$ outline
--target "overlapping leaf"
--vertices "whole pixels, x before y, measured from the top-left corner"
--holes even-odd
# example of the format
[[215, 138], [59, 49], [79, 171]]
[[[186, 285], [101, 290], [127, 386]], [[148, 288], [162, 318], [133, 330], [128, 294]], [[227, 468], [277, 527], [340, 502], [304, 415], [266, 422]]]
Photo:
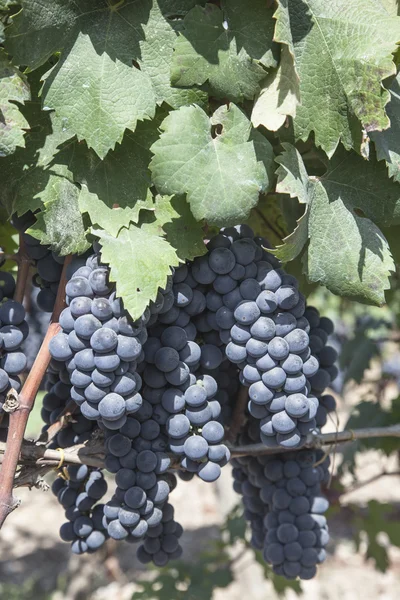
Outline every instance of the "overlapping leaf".
[[177, 34], [182, 18], [195, 4], [194, 0], [183, 2], [179, 0], [150, 0], [113, 3], [102, 0], [84, 0], [78, 3], [67, 3], [60, 0], [23, 0], [23, 10], [14, 17], [12, 26], [8, 30], [7, 47], [16, 64], [24, 64], [34, 69], [41, 65], [56, 51], [61, 51], [59, 61], [45, 77], [43, 92], [43, 105], [54, 110], [66, 121], [66, 126], [87, 143], [102, 158], [121, 141], [126, 129], [135, 130], [136, 122], [153, 117], [156, 103], [166, 102], [173, 107], [194, 103], [206, 103], [206, 93], [196, 89], [173, 89], [170, 83], [170, 63]]
[[28, 126], [28, 122], [20, 111], [18, 106], [15, 102], [23, 103], [25, 101], [30, 99], [30, 91], [28, 83], [21, 71], [11, 65], [4, 52], [0, 48], [0, 156], [6, 156], [12, 154], [18, 146], [22, 147], [25, 145], [24, 136], [24, 131]]
[[261, 90], [255, 101], [252, 113], [252, 121], [255, 127], [262, 125], [268, 129], [276, 132], [284, 123], [287, 116], [295, 116], [296, 112], [296, 108], [299, 101], [299, 85], [298, 80], [294, 72], [292, 61], [289, 51], [286, 46], [282, 46], [280, 63], [277, 69], [271, 71], [263, 82]]
[[395, 181], [400, 182], [400, 75], [395, 79], [390, 89], [391, 100], [386, 107], [387, 113], [390, 120], [390, 127], [383, 131], [377, 131], [371, 132], [370, 137], [374, 142], [376, 147], [377, 157], [380, 160], [385, 160], [388, 167], [389, 176], [393, 178]]
[[324, 149], [329, 157], [333, 154], [340, 140], [348, 148], [361, 149], [361, 125], [368, 131], [385, 129], [390, 124], [384, 108], [389, 99], [389, 95], [382, 85], [382, 81], [396, 72], [392, 54], [396, 51], [400, 38], [400, 19], [384, 11], [380, 0], [330, 0], [280, 0], [275, 15], [276, 20], [275, 40], [287, 45], [292, 56], [295, 74], [299, 77], [300, 102], [294, 123], [296, 137], [305, 140], [314, 131], [316, 144]]
[[44, 106], [55, 109], [58, 115], [67, 121], [67, 126], [81, 139], [85, 139], [101, 158], [122, 139], [125, 129], [135, 129], [137, 121], [153, 117], [155, 108], [155, 96], [149, 76], [137, 69], [131, 62], [140, 54], [139, 42], [143, 37], [142, 24], [148, 16], [151, 3], [135, 1], [114, 6], [101, 0], [72, 3], [30, 0], [25, 0], [22, 12], [16, 16], [8, 36], [7, 48], [18, 64], [28, 64], [32, 69], [46, 61], [49, 56], [57, 50], [62, 50], [59, 61], [46, 76], [43, 92]]
[[134, 132], [126, 132], [122, 142], [102, 160], [83, 143], [78, 143], [74, 140], [64, 146], [61, 152], [54, 158], [54, 163], [64, 163], [73, 174], [74, 181], [84, 184], [87, 190], [80, 195], [79, 203], [82, 211], [89, 214], [92, 224], [96, 224], [115, 237], [122, 226], [129, 226], [129, 222], [137, 222], [140, 209], [145, 207], [151, 183], [151, 175], [149, 169], [149, 164], [151, 157], [150, 146], [158, 138], [158, 129], [159, 119], [140, 123]]
[[110, 279], [116, 282], [117, 293], [123, 299], [125, 307], [134, 320], [142, 315], [150, 300], [155, 298], [159, 287], [164, 288], [168, 277], [171, 273], [171, 266], [177, 266], [179, 262], [176, 252], [165, 239], [143, 228], [132, 225], [128, 228], [123, 228], [115, 238], [111, 236], [102, 230], [98, 230], [94, 232], [99, 238], [102, 248], [102, 260], [110, 266]]
[[389, 273], [394, 270], [394, 264], [386, 239], [376, 224], [385, 225], [398, 222], [400, 217], [400, 188], [386, 177], [384, 166], [374, 161], [368, 163], [353, 153], [338, 152], [330, 164], [327, 173], [321, 178], [311, 178], [307, 176], [301, 157], [294, 147], [285, 144], [285, 151], [278, 160], [279, 164], [277, 191], [296, 196], [306, 205], [306, 211], [297, 228], [285, 241], [284, 245], [276, 253], [284, 260], [291, 260], [299, 255], [309, 238], [305, 269], [309, 279], [314, 282], [320, 282], [337, 294], [378, 305], [384, 303], [384, 290], [389, 287]]
[[203, 238], [203, 232], [199, 223], [195, 221], [188, 204], [183, 196], [176, 196], [172, 197], [164, 196], [157, 196], [153, 207], [154, 213], [154, 217], [149, 216], [146, 222], [146, 230], [151, 231], [165, 237], [168, 242], [176, 251], [178, 257], [182, 260], [192, 260], [196, 257], [206, 253], [206, 248]]
[[272, 38], [273, 30], [272, 12], [262, 0], [250, 0], [244, 4], [236, 0], [225, 0], [219, 9], [216, 5], [207, 4], [205, 8], [195, 6], [184, 19], [184, 26], [176, 43], [171, 70], [171, 80], [174, 85], [181, 86], [201, 85], [208, 82], [214, 95], [225, 97], [238, 102], [244, 98], [253, 98], [259, 88], [259, 82], [266, 74], [261, 64], [268, 67], [276, 65]]
[[174, 108], [195, 103], [201, 105], [206, 104], [208, 97], [205, 92], [194, 87], [186, 88], [172, 87], [170, 80], [170, 66], [178, 33], [182, 26], [182, 19], [176, 17], [182, 17], [196, 4], [196, 0], [175, 1], [161, 0], [155, 0], [149, 14], [148, 22], [143, 26], [144, 38], [140, 43], [140, 56], [138, 60], [142, 70], [150, 76], [158, 103], [166, 102]]
[[258, 132], [252, 129], [250, 122], [239, 108], [232, 104], [228, 108], [222, 105], [211, 118], [199, 107], [184, 107], [171, 113], [163, 122], [161, 126], [163, 133], [151, 149], [154, 154], [150, 167], [155, 185], [161, 194], [186, 194], [193, 214], [197, 220], [206, 219], [210, 224], [223, 225], [238, 223], [247, 218], [252, 207], [257, 204], [259, 192], [267, 190], [271, 184], [273, 157], [272, 148], [268, 141]]
[[71, 253], [82, 253], [91, 246], [85, 236], [85, 231], [78, 203], [79, 189], [65, 177], [55, 177], [46, 188], [45, 193], [41, 198], [43, 204], [41, 212], [37, 216], [37, 221], [27, 232], [40, 240], [42, 244], [50, 245], [54, 251], [61, 255], [67, 255]]

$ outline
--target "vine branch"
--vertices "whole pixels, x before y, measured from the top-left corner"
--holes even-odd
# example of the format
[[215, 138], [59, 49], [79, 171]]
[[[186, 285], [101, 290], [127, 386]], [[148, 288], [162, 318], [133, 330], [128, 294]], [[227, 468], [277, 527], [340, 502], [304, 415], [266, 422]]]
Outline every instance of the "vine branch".
[[[54, 309], [48, 329], [37, 356], [19, 395], [13, 394], [17, 401], [15, 409], [10, 413], [7, 437], [7, 442], [0, 472], [0, 529], [8, 515], [18, 504], [12, 494], [16, 470], [19, 463], [24, 434], [29, 415], [34, 405], [35, 399], [51, 358], [48, 347], [51, 339], [58, 333], [60, 328], [58, 322], [59, 316], [65, 304], [66, 269], [72, 257], [66, 257], [63, 268]], [[23, 277], [24, 273], [28, 273], [29, 265], [26, 271], [25, 261], [22, 261], [19, 265], [15, 298], [18, 302], [23, 291], [27, 276]]]
[[[19, 465], [41, 469], [46, 466], [50, 469], [61, 463], [65, 465], [74, 464], [84, 464], [98, 468], [104, 468], [105, 448], [102, 441], [86, 444], [76, 445], [61, 451], [47, 448], [43, 445], [24, 440], [21, 446], [17, 461]], [[324, 445], [331, 445], [336, 443], [384, 437], [393, 437], [400, 438], [400, 423], [386, 427], [375, 427], [320, 434], [309, 435], [305, 444], [301, 449], [308, 448], [318, 448]], [[281, 448], [269, 448], [260, 443], [241, 446], [229, 445], [232, 458], [249, 455], [278, 454], [292, 450]], [[8, 444], [0, 441], [0, 464], [5, 462], [5, 456]], [[170, 455], [172, 460], [171, 468], [181, 468], [174, 455]]]
[[[310, 433], [307, 437], [305, 444], [300, 448], [317, 448], [326, 445], [330, 445], [345, 442], [365, 439], [385, 437], [393, 437], [400, 438], [400, 423], [395, 425], [384, 427], [374, 427], [326, 433]], [[232, 457], [237, 457], [250, 455], [273, 454], [292, 451], [292, 449], [286, 449], [282, 447], [276, 448], [269, 448], [261, 443], [256, 444], [251, 444], [243, 446], [235, 446], [231, 448]]]

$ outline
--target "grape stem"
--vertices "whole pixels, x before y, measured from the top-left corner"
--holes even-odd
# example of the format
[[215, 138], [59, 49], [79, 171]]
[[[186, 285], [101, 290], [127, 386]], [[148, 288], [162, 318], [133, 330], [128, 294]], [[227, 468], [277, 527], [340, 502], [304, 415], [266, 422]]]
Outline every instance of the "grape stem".
[[[58, 322], [59, 316], [65, 305], [66, 269], [72, 257], [68, 256], [65, 260], [54, 308], [48, 329], [39, 351], [18, 398], [18, 407], [14, 412], [10, 413], [6, 444], [0, 472], [0, 529], [8, 515], [18, 506], [18, 502], [13, 496], [12, 492], [16, 470], [19, 463], [24, 434], [29, 415], [34, 405], [35, 399], [51, 358], [49, 351], [49, 341], [61, 330]], [[27, 277], [29, 266], [24, 260], [20, 262], [18, 272], [15, 299], [19, 301], [23, 298], [23, 292]], [[22, 248], [24, 242], [21, 240]]]
[[38, 442], [49, 444], [59, 432], [67, 426], [70, 422], [74, 420], [74, 415], [78, 408], [77, 404], [72, 400], [70, 400], [61, 413], [56, 421], [46, 430], [39, 436]]
[[22, 303], [24, 299], [25, 294], [25, 290], [28, 280], [28, 276], [30, 267], [32, 266], [32, 262], [28, 255], [26, 251], [26, 245], [22, 234], [20, 234], [19, 239], [19, 249], [16, 258], [18, 265], [18, 269], [16, 281], [16, 286], [14, 294], [14, 298], [17, 302]]
[[[99, 468], [104, 468], [105, 449], [102, 441], [94, 442], [73, 446], [62, 451], [46, 448], [43, 444], [34, 443], [28, 440], [23, 440], [18, 457], [18, 464], [24, 467], [39, 468], [42, 475], [44, 466], [50, 470], [58, 465], [62, 459], [63, 465], [76, 464], [85, 464]], [[318, 448], [325, 445], [332, 445], [345, 442], [384, 437], [400, 437], [400, 423], [386, 427], [375, 427], [320, 434], [309, 434], [305, 445], [300, 448]], [[232, 458], [250, 455], [269, 455], [280, 454], [293, 450], [282, 448], [269, 448], [261, 444], [252, 444], [243, 446], [229, 446]], [[7, 444], [0, 441], [0, 462], [4, 467]], [[171, 468], [181, 468], [179, 462], [175, 455], [171, 455]], [[18, 476], [16, 480], [18, 486]]]
[[230, 426], [227, 434], [227, 438], [228, 442], [234, 443], [240, 431], [246, 420], [245, 412], [248, 402], [248, 387], [241, 385], [238, 391], [235, 405]]

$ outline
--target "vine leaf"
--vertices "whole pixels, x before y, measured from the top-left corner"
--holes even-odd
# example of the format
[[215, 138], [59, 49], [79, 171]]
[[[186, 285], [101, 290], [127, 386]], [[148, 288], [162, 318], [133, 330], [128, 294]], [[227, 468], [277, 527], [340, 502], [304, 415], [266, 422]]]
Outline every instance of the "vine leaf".
[[27, 232], [43, 244], [50, 245], [53, 251], [63, 256], [69, 254], [76, 253], [80, 254], [87, 250], [90, 246], [85, 236], [85, 230], [78, 204], [79, 188], [65, 177], [53, 177], [47, 186], [44, 194], [41, 199], [43, 203], [42, 210], [36, 215], [37, 221]]
[[196, 0], [176, 1], [171, 3], [166, 0], [158, 0], [153, 2], [147, 23], [143, 26], [144, 40], [140, 41], [140, 56], [138, 60], [142, 70], [151, 78], [158, 105], [165, 102], [174, 108], [195, 103], [206, 107], [208, 97], [206, 92], [194, 87], [188, 88], [179, 88], [171, 86], [170, 75], [170, 67], [179, 30], [182, 28], [182, 18], [177, 18], [178, 16], [182, 17], [196, 4]]
[[[389, 288], [389, 273], [394, 270], [394, 264], [387, 241], [375, 222], [383, 225], [398, 222], [400, 206], [400, 190], [396, 184], [387, 179], [384, 166], [376, 161], [366, 162], [354, 153], [338, 152], [328, 166], [327, 172], [320, 178], [308, 177], [300, 155], [296, 149], [288, 144], [284, 144], [285, 152], [278, 158], [278, 190], [299, 198], [301, 202], [306, 204], [306, 210], [295, 231], [285, 241], [276, 254], [283, 260], [292, 260], [299, 255], [309, 239], [308, 251], [305, 255], [305, 271], [310, 282], [320, 282], [334, 293], [372, 304], [384, 304], [384, 290]], [[385, 196], [385, 202], [380, 201]]]
[[361, 140], [361, 126], [367, 131], [386, 129], [389, 125], [389, 120], [385, 112], [385, 106], [389, 99], [389, 93], [382, 87], [382, 81], [397, 72], [392, 58], [400, 39], [400, 18], [392, 16], [385, 12], [380, 1], [351, 0], [336, 0], [330, 3], [323, 0], [280, 0], [275, 15], [276, 21], [275, 40], [288, 46], [300, 84], [300, 101], [294, 122], [295, 134], [298, 139], [306, 140], [313, 131], [316, 144], [324, 149], [328, 156], [332, 156], [340, 140], [347, 149], [353, 148], [360, 152]]
[[171, 266], [177, 266], [179, 262], [175, 249], [163, 238], [147, 230], [132, 224], [129, 229], [123, 228], [116, 237], [111, 236], [102, 230], [93, 230], [94, 235], [99, 237], [102, 248], [102, 260], [110, 266], [110, 279], [116, 283], [117, 293], [123, 299], [125, 307], [133, 319], [137, 319], [142, 315], [150, 300], [155, 300], [159, 287], [165, 288], [167, 278], [171, 273]]
[[340, 355], [340, 366], [345, 372], [345, 382], [349, 381], [353, 379], [356, 383], [360, 384], [364, 376], [365, 371], [370, 365], [371, 360], [375, 357], [380, 357], [379, 345], [367, 335], [368, 324], [356, 331], [355, 335], [352, 339], [348, 340], [343, 344], [342, 351]]
[[288, 234], [286, 223], [279, 204], [279, 197], [275, 194], [270, 193], [266, 195], [261, 195], [260, 199], [256, 207], [252, 209], [249, 217], [246, 222], [258, 235], [266, 239], [272, 247], [276, 247], [277, 245], [281, 244], [283, 239]]
[[246, 219], [252, 207], [257, 204], [259, 192], [269, 190], [273, 176], [273, 152], [270, 143], [258, 132], [252, 129], [250, 121], [237, 106], [231, 103], [229, 107], [221, 106], [210, 119], [199, 106], [183, 107], [171, 113], [161, 124], [162, 133], [159, 140], [154, 143], [151, 149], [154, 154], [150, 167], [154, 183], [161, 195], [186, 194], [193, 214], [196, 220], [206, 219], [209, 223], [221, 226], [238, 223]]
[[252, 122], [255, 127], [262, 125], [267, 129], [273, 131], [277, 131], [285, 122], [287, 116], [295, 117], [296, 113], [296, 108], [299, 101], [299, 84], [287, 46], [282, 46], [280, 63], [277, 69], [270, 72], [262, 83], [262, 87], [255, 101], [252, 113]]
[[306, 205], [304, 214], [298, 219], [296, 228], [283, 241], [283, 245], [278, 247], [275, 252], [278, 258], [284, 263], [295, 259], [302, 251], [308, 239], [309, 200], [311, 183], [300, 154], [294, 147], [284, 142], [283, 146], [285, 151], [281, 156], [276, 158], [276, 162], [280, 165], [277, 170], [278, 179], [276, 189], [277, 193], [286, 194], [293, 198], [297, 197], [299, 202]]
[[203, 238], [203, 231], [199, 223], [195, 221], [188, 204], [184, 196], [157, 196], [154, 206], [154, 216], [146, 226], [146, 230], [153, 230], [160, 235], [164, 235], [169, 244], [176, 250], [177, 255], [182, 261], [187, 260], [192, 260], [196, 257], [205, 254], [207, 250]]
[[[260, 63], [272, 66], [276, 65], [272, 50], [272, 19], [267, 17], [269, 10], [263, 2], [252, 0], [243, 12], [243, 4], [235, 0], [227, 0], [223, 3], [222, 10], [213, 4], [208, 4], [204, 7], [196, 6], [188, 13], [184, 20], [184, 26], [176, 42], [171, 67], [171, 83], [176, 86], [186, 86], [201, 85], [208, 82], [214, 95], [228, 98], [239, 103], [244, 98], [252, 99], [259, 90], [259, 83], [265, 76], [265, 72]], [[256, 22], [251, 6], [256, 8], [261, 20]], [[237, 12], [240, 3], [240, 14]], [[263, 23], [267, 25], [263, 29]]]
[[137, 2], [121, 3], [117, 6], [102, 0], [95, 0], [76, 3], [66, 3], [61, 0], [51, 1], [25, 0], [22, 10], [13, 19], [13, 23], [8, 31], [6, 49], [13, 57], [14, 63], [28, 65], [32, 70], [41, 65], [56, 51], [61, 51], [58, 63], [46, 74], [42, 93], [44, 107], [55, 109], [58, 115], [65, 120], [65, 126], [81, 139], [85, 139], [101, 158], [122, 139], [125, 129], [135, 129], [137, 121], [153, 117], [155, 109], [155, 96], [150, 77], [138, 69], [133, 63], [140, 55], [139, 41], [145, 39], [142, 26], [148, 19], [150, 2]]
[[369, 134], [375, 145], [378, 160], [385, 160], [387, 165], [389, 174], [395, 181], [400, 182], [400, 73], [392, 84], [389, 91], [391, 96], [391, 100], [386, 107], [387, 113], [391, 123], [389, 128], [383, 131], [374, 131]]
[[374, 500], [369, 500], [365, 515], [359, 515], [360, 511], [356, 510], [357, 517], [354, 520], [354, 524], [357, 530], [358, 537], [361, 531], [366, 532], [368, 539], [368, 546], [366, 552], [366, 558], [372, 558], [375, 562], [376, 569], [385, 572], [390, 565], [387, 549], [381, 542], [378, 535], [382, 532], [386, 533], [390, 541], [390, 543], [398, 547], [400, 546], [400, 526], [397, 521], [391, 504], [384, 504]]
[[90, 192], [87, 186], [83, 183], [78, 201], [79, 209], [82, 214], [88, 214], [91, 224], [102, 228], [106, 232], [115, 238], [123, 227], [129, 227], [131, 223], [137, 223], [139, 219], [139, 213], [142, 208], [148, 208], [152, 207], [151, 195], [148, 199], [148, 202], [137, 202], [131, 207], [109, 207], [97, 194]]
[[53, 163], [64, 163], [73, 174], [74, 180], [88, 188], [80, 195], [79, 203], [82, 211], [89, 214], [92, 224], [96, 224], [106, 230], [111, 236], [116, 236], [120, 228], [124, 226], [129, 227], [130, 222], [138, 222], [140, 208], [145, 208], [147, 201], [151, 196], [149, 190], [151, 183], [151, 174], [149, 168], [151, 157], [150, 146], [158, 137], [158, 126], [166, 112], [160, 110], [156, 118], [151, 121], [140, 122], [134, 132], [126, 131], [122, 142], [102, 160], [84, 143], [77, 143], [75, 139], [65, 145], [55, 157]]
[[150, 78], [139, 70], [118, 60], [114, 60], [105, 52], [100, 55], [93, 45], [89, 35], [80, 33], [68, 54], [63, 54], [56, 66], [46, 76], [42, 93], [44, 105], [56, 110], [57, 114], [65, 120], [66, 126], [76, 134], [79, 140], [84, 139], [89, 147], [93, 148], [100, 158], [104, 158], [109, 150], [115, 147], [115, 142], [121, 142], [126, 128], [134, 131], [138, 120], [149, 119], [155, 115], [155, 97]]
[[11, 65], [2, 49], [0, 49], [0, 156], [6, 156], [12, 154], [18, 146], [25, 147], [24, 131], [29, 125], [27, 121], [14, 102], [22, 103], [30, 99], [30, 88], [25, 76], [16, 68]]

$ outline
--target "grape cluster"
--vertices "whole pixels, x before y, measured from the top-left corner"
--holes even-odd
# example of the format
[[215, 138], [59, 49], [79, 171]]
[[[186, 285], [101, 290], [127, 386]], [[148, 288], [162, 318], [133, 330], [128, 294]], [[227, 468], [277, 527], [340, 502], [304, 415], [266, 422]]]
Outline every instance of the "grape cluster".
[[66, 286], [67, 306], [62, 312], [59, 320], [62, 331], [50, 341], [49, 350], [54, 360], [65, 362], [72, 386], [71, 397], [80, 407], [83, 416], [90, 420], [98, 421], [111, 430], [118, 430], [126, 421], [127, 415], [135, 412], [140, 408], [142, 401], [140, 393], [141, 379], [136, 370], [138, 361], [143, 359], [142, 345], [147, 337], [145, 321], [149, 314], [134, 324], [124, 311], [121, 300], [116, 297], [113, 287], [108, 280], [108, 270], [100, 265], [98, 255], [90, 255], [83, 266], [78, 258], [71, 265], [71, 277]]
[[50, 314], [53, 310], [55, 302], [63, 265], [65, 257], [61, 257], [51, 250], [50, 245], [42, 245], [39, 240], [26, 233], [26, 230], [34, 224], [36, 220], [34, 213], [28, 211], [21, 216], [14, 214], [11, 221], [14, 226], [22, 235], [25, 245], [25, 250], [28, 256], [37, 270], [32, 279], [33, 286], [40, 288], [36, 300], [39, 309]]
[[[108, 269], [101, 262], [100, 247], [93, 254], [75, 258], [67, 268], [66, 307], [60, 316], [61, 332], [50, 341], [51, 361], [42, 414], [47, 427], [56, 421], [71, 398], [79, 407], [73, 419], [57, 435], [51, 447], [63, 447], [88, 441], [93, 433], [104, 437], [106, 453], [105, 468], [114, 475], [115, 486], [112, 498], [102, 506], [89, 490], [100, 478], [98, 469], [88, 468], [84, 474], [73, 471], [70, 481], [56, 484], [56, 495], [67, 511], [68, 523], [63, 526], [62, 538], [71, 541], [75, 552], [93, 551], [91, 537], [140, 543], [137, 552], [139, 560], [162, 566], [182, 553], [179, 541], [183, 529], [175, 520], [169, 497], [177, 483], [172, 467], [184, 481], [198, 475], [203, 481], [215, 482], [231, 455], [224, 441], [240, 383], [249, 388], [246, 429], [238, 441], [243, 443], [263, 441], [267, 446], [292, 448], [300, 446], [308, 432], [322, 426], [335, 406], [333, 397], [322, 392], [335, 376], [335, 351], [326, 344], [334, 326], [306, 304], [295, 279], [281, 269], [277, 260], [264, 249], [264, 242], [245, 226], [224, 229], [207, 243], [207, 254], [175, 269], [139, 320], [132, 321], [109, 280]], [[314, 466], [320, 457], [302, 449], [273, 459], [265, 456], [234, 459], [235, 489], [243, 495], [246, 517], [252, 525], [252, 542], [280, 574], [307, 578], [322, 556], [327, 533], [321, 520], [313, 517], [313, 528], [306, 536], [299, 527], [296, 539], [284, 543], [275, 531], [293, 507], [292, 526], [303, 513], [296, 514], [298, 504], [309, 503], [306, 513], [314, 516], [321, 507], [319, 484], [327, 479], [327, 462]], [[274, 462], [296, 464], [308, 478], [305, 455], [316, 478], [303, 479], [287, 472], [275, 481], [270, 474]], [[318, 558], [310, 567], [311, 555], [310, 547]], [[281, 508], [290, 495], [289, 506]], [[36, 247], [28, 237], [27, 244]], [[297, 559], [299, 545], [302, 553]]]
[[[64, 363], [56, 361], [52, 359], [47, 370], [47, 376], [45, 385], [46, 391], [42, 403], [41, 416], [44, 423], [43, 431], [47, 430], [49, 426], [56, 422], [59, 418], [66, 405], [71, 402], [71, 385], [68, 372]], [[80, 410], [78, 406], [74, 413], [72, 420], [56, 434], [49, 447], [56, 448], [65, 448], [84, 443], [90, 439], [95, 427], [95, 422], [89, 420], [81, 414]]]
[[[316, 574], [316, 565], [325, 560], [325, 547], [329, 540], [329, 534], [326, 519], [323, 515], [329, 505], [321, 490], [321, 486], [329, 482], [329, 458], [320, 451], [305, 450], [301, 449], [271, 456], [241, 457], [232, 460], [235, 491], [243, 496], [244, 515], [250, 524], [252, 535], [251, 543], [257, 549], [263, 551], [264, 559], [273, 566], [274, 572], [290, 579], [298, 576], [303, 579], [310, 579]], [[258, 432], [255, 420], [250, 418], [246, 431], [241, 434], [240, 444], [257, 441]]]
[[12, 275], [6, 272], [0, 271], [0, 413], [1, 421], [0, 426], [4, 428], [8, 427], [8, 416], [3, 410], [3, 405], [10, 389], [14, 389], [18, 393], [21, 387], [21, 382], [19, 376], [26, 368], [27, 360], [25, 355], [20, 348], [27, 337], [29, 332], [29, 328], [25, 318], [25, 310], [22, 304], [12, 299], [15, 289], [15, 281]]
[[264, 544], [263, 555], [266, 561], [272, 564], [275, 573], [291, 578], [311, 579], [316, 573], [316, 565], [324, 561], [326, 557], [325, 547], [329, 540], [329, 536], [326, 518], [322, 515], [329, 507], [328, 501], [322, 494], [320, 485], [329, 482], [329, 456], [319, 464], [323, 457], [322, 451], [301, 450], [296, 452], [284, 454], [271, 458], [264, 466], [264, 474], [266, 482], [262, 489], [262, 497], [268, 503], [269, 511], [265, 517], [266, 535]]
[[[263, 240], [255, 237], [251, 229], [244, 225], [224, 229], [208, 243], [208, 254], [194, 260], [188, 273], [182, 272], [182, 294], [188, 302], [194, 280], [202, 311], [193, 318], [193, 325], [205, 343], [202, 349], [202, 366], [208, 369], [218, 369], [223, 361], [223, 354], [240, 369], [240, 381], [249, 388], [249, 411], [260, 423], [260, 439], [269, 447], [295, 448], [300, 446], [308, 433], [324, 420], [324, 407], [320, 408], [319, 399], [324, 389], [335, 376], [335, 351], [325, 344], [334, 327], [327, 318], [320, 319], [316, 309], [307, 309], [303, 295], [298, 291], [296, 279], [282, 271], [276, 259], [263, 248]], [[326, 368], [320, 367], [317, 356], [320, 352]], [[306, 318], [309, 313], [312, 323]]]
[[[217, 394], [218, 388], [216, 381], [209, 375], [201, 375], [201, 359], [204, 346], [199, 346], [195, 341], [189, 340], [185, 329], [175, 325], [153, 330], [144, 347], [145, 365], [142, 375], [146, 385], [143, 389], [143, 398], [153, 405], [154, 420], [166, 429], [169, 450], [179, 457], [181, 467], [191, 474], [197, 473], [204, 481], [215, 481], [220, 475], [221, 467], [229, 461], [229, 451], [221, 442], [224, 436], [223, 426], [216, 420], [220, 415], [221, 409]], [[196, 373], [200, 367], [200, 374]]]
[[44, 312], [51, 313], [53, 310], [60, 281], [63, 265], [65, 257], [61, 257], [51, 250], [50, 246], [42, 245], [39, 240], [25, 233], [23, 236], [25, 243], [26, 252], [31, 259], [37, 270], [32, 279], [34, 286], [40, 289], [36, 299], [38, 307]]
[[149, 529], [146, 537], [142, 545], [138, 547], [137, 555], [139, 560], [144, 564], [152, 562], [159, 567], [165, 566], [171, 560], [179, 559], [182, 554], [182, 548], [180, 545], [179, 540], [183, 532], [182, 526], [174, 520], [174, 510], [172, 504], [166, 503], [162, 511], [162, 517], [161, 521], [156, 527]]
[[90, 468], [85, 465], [73, 465], [66, 468], [66, 478], [60, 477], [53, 482], [52, 491], [64, 508], [67, 521], [60, 527], [60, 536], [63, 541], [71, 542], [71, 549], [74, 554], [90, 553], [99, 549], [107, 539], [107, 531], [103, 524], [104, 516], [104, 504], [96, 504], [105, 494], [107, 490], [107, 484], [101, 471], [97, 469]]
[[151, 406], [144, 402], [133, 418], [129, 416], [123, 427], [117, 432], [106, 431], [106, 447], [107, 451], [106, 468], [115, 475], [116, 488], [113, 497], [105, 506], [105, 522], [110, 538], [135, 542], [145, 539], [149, 531], [158, 526], [161, 522], [165, 505], [170, 492], [176, 486], [176, 477], [168, 472], [172, 460], [165, 452], [168, 444], [155, 421], [151, 419], [152, 413]]

